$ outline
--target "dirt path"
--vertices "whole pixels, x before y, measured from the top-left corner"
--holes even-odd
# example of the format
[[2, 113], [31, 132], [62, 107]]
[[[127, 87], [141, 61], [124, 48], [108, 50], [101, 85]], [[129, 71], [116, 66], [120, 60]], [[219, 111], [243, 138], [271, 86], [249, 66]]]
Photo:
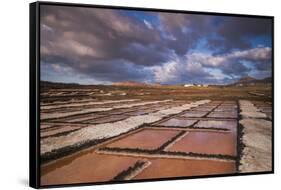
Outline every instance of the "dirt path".
[[249, 101], [239, 101], [240, 106], [242, 119], [238, 122], [243, 126], [243, 133], [242, 141], [245, 146], [243, 150], [242, 155], [240, 162], [239, 171], [243, 173], [244, 172], [249, 172], [272, 171], [272, 123], [270, 119], [255, 106]]

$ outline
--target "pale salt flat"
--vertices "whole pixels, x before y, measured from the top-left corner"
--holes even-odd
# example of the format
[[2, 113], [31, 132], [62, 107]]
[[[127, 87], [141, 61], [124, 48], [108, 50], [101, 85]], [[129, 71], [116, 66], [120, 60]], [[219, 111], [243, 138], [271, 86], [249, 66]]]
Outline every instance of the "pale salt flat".
[[243, 118], [265, 118], [267, 117], [266, 114], [265, 114], [261, 112], [260, 111], [254, 104], [249, 101], [245, 100], [240, 100], [239, 102], [241, 111], [240, 114], [241, 114]]
[[59, 105], [45, 106], [41, 106], [41, 108], [42, 110], [49, 109], [57, 108], [72, 107], [86, 106], [91, 105], [97, 105], [110, 104], [115, 103], [132, 102], [140, 100], [138, 99], [129, 99], [125, 100], [114, 100], [104, 101], [94, 102], [78, 103], [67, 104]]
[[172, 118], [168, 120], [157, 124], [156, 125], [164, 126], [179, 127], [187, 127], [195, 123], [197, 120], [184, 119], [176, 118]]
[[[106, 139], [112, 137], [114, 137], [127, 132], [136, 128], [145, 123], [151, 123], [159, 120], [167, 116], [172, 114], [176, 114], [194, 107], [210, 102], [210, 100], [202, 100], [191, 103], [182, 105], [182, 106], [173, 107], [169, 109], [163, 110], [145, 115], [135, 116], [129, 118], [124, 120], [111, 123], [107, 123], [95, 125], [90, 125], [87, 127], [71, 133], [67, 135], [59, 137], [52, 137], [41, 140], [41, 154], [43, 154], [59, 149], [69, 146], [79, 145], [91, 140]], [[159, 101], [162, 102], [164, 101]]]
[[272, 167], [272, 151], [271, 153], [272, 147], [272, 122], [259, 118], [265, 118], [266, 116], [265, 114], [260, 112], [258, 108], [254, 106], [254, 104], [249, 101], [243, 100], [239, 101], [241, 112], [243, 119], [238, 122], [245, 128], [243, 129], [244, 134], [242, 140], [245, 147], [243, 150], [242, 157], [240, 161], [239, 170], [241, 172], [250, 172], [267, 171], [271, 171]]
[[55, 128], [57, 129], [47, 131], [41, 132], [40, 137], [43, 138], [48, 136], [55, 135], [61, 133], [67, 132], [81, 128], [82, 127], [74, 126], [62, 126], [58, 128]]
[[215, 120], [209, 120], [211, 119], [204, 121], [199, 121], [195, 126], [195, 127], [199, 127], [200, 129], [200, 127], [213, 128], [220, 128], [231, 129], [236, 130], [237, 122], [236, 120], [228, 121], [230, 120], [225, 121]]
[[96, 99], [90, 98], [86, 98], [88, 99], [77, 100], [73, 99], [66, 101], [55, 101], [50, 103], [46, 103], [42, 102], [41, 101], [40, 106], [50, 106], [54, 105], [58, 106], [59, 105], [63, 105], [71, 103], [80, 103], [87, 102], [96, 101]]
[[244, 134], [242, 139], [245, 146], [240, 162], [239, 169], [240, 172], [248, 172], [267, 171], [271, 171], [272, 167], [272, 151], [271, 153], [272, 147], [272, 122], [262, 119], [243, 119], [238, 122], [243, 125], [244, 129]]
[[80, 114], [84, 114], [94, 112], [108, 111], [111, 110], [118, 108], [128, 108], [136, 106], [146, 105], [151, 104], [157, 104], [159, 103], [171, 101], [172, 100], [165, 100], [161, 101], [152, 101], [136, 103], [121, 105], [116, 105], [109, 108], [93, 108], [85, 109], [77, 111], [61, 113], [55, 113], [57, 112], [49, 113], [41, 113], [41, 119], [55, 119], [63, 117], [75, 115]]
[[52, 125], [46, 124], [41, 124], [40, 127], [41, 129], [45, 129], [49, 128], [53, 126], [53, 123]]

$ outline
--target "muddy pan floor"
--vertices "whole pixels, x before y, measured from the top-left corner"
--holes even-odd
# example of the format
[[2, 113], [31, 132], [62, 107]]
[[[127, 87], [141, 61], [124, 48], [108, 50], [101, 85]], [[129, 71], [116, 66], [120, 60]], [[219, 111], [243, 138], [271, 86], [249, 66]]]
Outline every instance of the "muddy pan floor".
[[87, 98], [83, 100], [70, 100], [63, 102], [48, 102], [41, 105], [41, 185], [48, 185], [95, 182], [145, 179], [222, 174], [227, 174], [240, 172], [271, 171], [271, 130], [272, 106], [269, 102], [243, 100], [235, 101], [213, 101], [209, 100], [189, 101], [162, 100], [154, 101], [135, 99], [112, 100], [98, 101]]

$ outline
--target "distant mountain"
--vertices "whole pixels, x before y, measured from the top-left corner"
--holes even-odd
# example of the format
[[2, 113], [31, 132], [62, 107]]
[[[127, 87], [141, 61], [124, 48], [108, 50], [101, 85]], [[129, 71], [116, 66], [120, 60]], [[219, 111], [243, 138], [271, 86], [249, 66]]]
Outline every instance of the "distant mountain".
[[138, 82], [134, 81], [124, 81], [122, 82], [116, 82], [111, 84], [114, 86], [149, 86], [149, 84], [145, 83]]
[[265, 84], [271, 84], [272, 82], [272, 77], [268, 77], [263, 79], [258, 79], [248, 76], [247, 77], [243, 77], [241, 78], [236, 82], [230, 85], [242, 86], [245, 85], [247, 86], [248, 85]]
[[40, 83], [40, 85], [48, 86], [52, 86], [56, 85], [57, 86], [61, 85], [66, 86], [64, 85], [74, 86], [78, 86], [81, 84], [75, 83], [70, 83], [56, 82], [45, 81], [41, 80]]
[[238, 80], [237, 83], [248, 83], [255, 82], [258, 80], [252, 77], [248, 76], [247, 77], [243, 77]]
[[56, 82], [44, 81], [40, 81], [40, 86], [43, 87], [60, 87], [75, 86], [80, 86], [80, 84], [74, 83], [66, 83]]
[[[46, 81], [40, 81], [40, 84], [41, 88], [62, 88], [67, 87], [65, 88], [74, 87], [83, 87], [98, 86], [102, 86], [98, 84], [87, 84], [69, 83], [54, 82]], [[133, 81], [124, 81], [122, 82], [118, 82], [112, 83], [112, 86], [136, 86], [143, 87], [145, 86], [150, 87], [154, 87], [163, 86], [159, 83], [144, 83]]]
[[267, 83], [272, 83], [272, 77], [269, 77], [259, 80], [260, 82]]
[[149, 85], [152, 85], [150, 86], [159, 87], [163, 85], [160, 83], [154, 83]]

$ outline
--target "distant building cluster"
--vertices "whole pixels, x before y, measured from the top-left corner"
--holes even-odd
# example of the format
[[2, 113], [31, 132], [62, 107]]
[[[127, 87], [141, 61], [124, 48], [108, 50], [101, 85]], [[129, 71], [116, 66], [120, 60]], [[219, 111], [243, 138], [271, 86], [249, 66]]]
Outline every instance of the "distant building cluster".
[[206, 84], [184, 84], [184, 87], [208, 87], [208, 85]]

